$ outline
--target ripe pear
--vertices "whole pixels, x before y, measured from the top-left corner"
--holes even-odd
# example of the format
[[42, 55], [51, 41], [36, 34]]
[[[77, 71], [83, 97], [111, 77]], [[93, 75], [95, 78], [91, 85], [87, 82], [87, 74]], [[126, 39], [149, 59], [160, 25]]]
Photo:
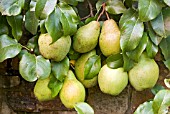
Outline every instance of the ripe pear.
[[102, 55], [109, 56], [112, 54], [116, 54], [120, 52], [120, 32], [119, 28], [117, 24], [113, 19], [108, 19], [110, 20], [106, 20], [103, 24], [101, 32], [99, 39], [99, 44], [101, 51], [104, 54]]
[[139, 60], [139, 61], [129, 72], [129, 80], [131, 84], [137, 91], [141, 91], [145, 89], [154, 87], [158, 79], [159, 75], [159, 68], [157, 64], [154, 60], [155, 59], [150, 59], [146, 54], [142, 54], [142, 55]]
[[47, 33], [45, 34], [41, 34], [38, 40], [39, 50], [40, 52], [45, 58], [52, 59], [58, 62], [59, 61], [63, 60], [69, 51], [70, 49], [71, 44], [71, 40], [70, 36], [63, 36], [56, 41], [57, 42], [52, 43], [52, 37]]
[[106, 65], [104, 65], [101, 69], [98, 76], [98, 81], [100, 90], [104, 93], [116, 96], [116, 95], [120, 94], [127, 85], [128, 83], [128, 75], [126, 71], [125, 73], [123, 68], [112, 69], [110, 68]]
[[89, 58], [90, 57], [94, 55], [96, 55], [96, 51], [94, 50], [91, 51], [81, 55], [81, 57], [79, 57], [75, 64], [75, 72], [76, 76], [80, 82], [82, 82], [83, 85], [87, 88], [89, 88], [95, 86], [97, 83], [97, 74], [94, 78], [87, 80], [85, 80], [84, 77], [84, 69], [85, 71], [84, 67], [86, 62]]
[[51, 91], [48, 87], [48, 84], [50, 80], [50, 75], [48, 78], [44, 79], [39, 79], [36, 83], [35, 87], [34, 88], [34, 94], [39, 101], [46, 101], [54, 99], [51, 95]]
[[85, 98], [85, 89], [83, 85], [78, 81], [72, 71], [70, 70], [68, 73], [68, 74], [65, 79], [64, 82], [63, 86], [59, 94], [59, 96], [61, 100], [65, 107], [70, 108], [74, 108], [74, 105], [79, 102], [84, 102]]
[[83, 26], [78, 29], [73, 39], [73, 49], [78, 52], [81, 53], [85, 53], [90, 51], [95, 48], [98, 42], [98, 39], [100, 31], [100, 23], [97, 21], [92, 21], [86, 25]]

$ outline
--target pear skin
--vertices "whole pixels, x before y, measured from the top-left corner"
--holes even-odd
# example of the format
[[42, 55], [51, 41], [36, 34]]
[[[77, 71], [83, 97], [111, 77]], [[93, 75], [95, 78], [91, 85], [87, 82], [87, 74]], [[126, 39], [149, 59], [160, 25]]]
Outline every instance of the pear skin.
[[58, 62], [59, 61], [63, 60], [69, 51], [70, 49], [71, 44], [71, 40], [70, 36], [64, 36], [58, 39], [56, 42], [52, 43], [52, 38], [49, 34], [45, 33], [47, 34], [41, 34], [38, 40], [39, 50], [42, 55], [46, 58], [48, 59], [52, 59]]
[[100, 31], [100, 23], [96, 21], [93, 21], [89, 23], [88, 24], [83, 26], [78, 29], [73, 39], [73, 49], [78, 52], [81, 53], [85, 53], [90, 51], [95, 48], [98, 42], [98, 39]]
[[65, 107], [73, 109], [71, 108], [74, 108], [74, 105], [79, 102], [84, 102], [85, 98], [85, 89], [83, 85], [78, 81], [72, 71], [71, 70], [68, 72], [68, 76], [65, 78], [63, 86], [59, 94], [59, 96], [61, 100]]
[[120, 52], [120, 32], [119, 28], [117, 24], [113, 19], [108, 19], [110, 20], [106, 20], [103, 24], [99, 40], [99, 44], [101, 51], [103, 54], [104, 55], [107, 57], [111, 55], [112, 54], [116, 54]]

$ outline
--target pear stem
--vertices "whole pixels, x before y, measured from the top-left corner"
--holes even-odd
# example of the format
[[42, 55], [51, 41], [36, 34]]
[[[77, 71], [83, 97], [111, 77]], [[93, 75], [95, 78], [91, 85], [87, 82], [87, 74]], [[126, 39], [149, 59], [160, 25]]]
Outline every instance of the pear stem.
[[105, 3], [103, 3], [102, 6], [103, 7], [102, 11], [99, 15], [97, 19], [98, 22], [100, 18], [103, 14], [105, 10]]
[[105, 11], [106, 16], [109, 21], [110, 19], [110, 18], [107, 12]]

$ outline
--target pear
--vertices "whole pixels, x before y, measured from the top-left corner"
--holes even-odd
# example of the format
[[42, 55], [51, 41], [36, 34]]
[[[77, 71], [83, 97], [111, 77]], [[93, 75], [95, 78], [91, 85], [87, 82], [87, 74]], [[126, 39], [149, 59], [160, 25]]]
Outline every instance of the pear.
[[145, 89], [154, 87], [158, 79], [159, 75], [159, 68], [157, 64], [154, 60], [155, 59], [151, 59], [144, 53], [143, 53], [140, 58], [139, 62], [136, 64], [135, 65], [129, 72], [129, 80], [131, 84], [137, 91], [141, 91]]
[[123, 68], [112, 69], [107, 66], [107, 64], [103, 66], [100, 71], [98, 77], [98, 81], [100, 90], [104, 93], [116, 96], [117, 95], [119, 95], [124, 89], [127, 86], [128, 82], [128, 75], [126, 71], [125, 73]]
[[80, 82], [82, 82], [83, 85], [87, 88], [89, 88], [95, 86], [97, 83], [97, 74], [94, 78], [87, 80], [85, 80], [84, 77], [84, 69], [85, 71], [84, 67], [86, 62], [89, 58], [90, 57], [94, 55], [96, 55], [96, 51], [94, 50], [93, 50], [89, 52], [81, 55], [81, 57], [79, 57], [75, 64], [75, 72], [76, 76]]
[[86, 25], [83, 26], [78, 29], [73, 39], [73, 49], [78, 52], [81, 53], [85, 53], [90, 51], [95, 48], [98, 42], [98, 39], [100, 31], [100, 23], [97, 21], [92, 21]]
[[106, 20], [103, 24], [101, 32], [99, 39], [99, 46], [104, 56], [110, 56], [112, 54], [116, 54], [120, 52], [120, 32], [119, 28], [117, 24], [113, 19], [108, 19], [110, 20]]
[[59, 61], [63, 60], [69, 51], [71, 44], [71, 40], [70, 36], [63, 36], [56, 41], [57, 42], [52, 43], [52, 37], [47, 33], [45, 34], [41, 34], [38, 40], [39, 50], [42, 55], [46, 58], [48, 59], [52, 59], [58, 62]]
[[34, 88], [34, 94], [39, 101], [46, 101], [54, 99], [51, 95], [51, 91], [48, 87], [48, 84], [50, 80], [50, 75], [48, 78], [44, 79], [39, 79], [36, 83], [35, 87]]
[[64, 82], [63, 86], [59, 94], [59, 96], [61, 100], [65, 107], [70, 108], [74, 108], [74, 105], [79, 102], [84, 102], [85, 98], [85, 89], [83, 85], [77, 80], [75, 76], [71, 70], [69, 70], [68, 74], [65, 79]]

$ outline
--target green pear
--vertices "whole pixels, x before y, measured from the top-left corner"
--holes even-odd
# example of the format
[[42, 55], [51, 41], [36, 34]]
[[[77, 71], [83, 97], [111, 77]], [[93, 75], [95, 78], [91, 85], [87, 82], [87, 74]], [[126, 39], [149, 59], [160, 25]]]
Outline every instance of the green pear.
[[109, 56], [112, 54], [116, 54], [120, 52], [120, 32], [119, 28], [117, 24], [113, 19], [108, 19], [110, 20], [107, 20], [103, 23], [101, 32], [99, 40], [99, 44], [101, 51], [104, 54], [102, 55]]
[[52, 59], [58, 62], [59, 61], [63, 60], [69, 51], [70, 49], [71, 44], [71, 40], [70, 36], [63, 36], [56, 41], [57, 42], [52, 43], [52, 37], [47, 33], [45, 34], [41, 34], [38, 40], [39, 50], [42, 55], [46, 58], [48, 59]]
[[129, 80], [131, 84], [137, 91], [141, 91], [145, 89], [154, 87], [158, 79], [159, 75], [159, 68], [157, 64], [154, 60], [155, 59], [150, 59], [146, 54], [142, 54], [142, 55], [139, 60], [139, 61], [129, 72]]
[[90, 51], [95, 48], [98, 42], [98, 39], [100, 31], [100, 23], [97, 21], [92, 21], [86, 25], [83, 26], [78, 29], [73, 39], [73, 49], [78, 52], [81, 53], [85, 53]]
[[106, 65], [104, 65], [101, 69], [98, 76], [98, 81], [100, 90], [104, 93], [116, 96], [116, 95], [120, 94], [127, 85], [128, 83], [128, 75], [126, 71], [125, 73], [123, 68], [112, 69], [110, 68]]
[[81, 55], [81, 57], [79, 57], [75, 64], [75, 72], [76, 76], [80, 82], [82, 82], [83, 85], [87, 88], [89, 88], [95, 86], [97, 83], [97, 74], [94, 78], [87, 80], [85, 80], [84, 77], [84, 69], [85, 71], [84, 67], [86, 62], [89, 58], [90, 57], [94, 55], [96, 55], [96, 51], [94, 50], [93, 50], [89, 52]]
[[46, 101], [54, 99], [51, 95], [51, 91], [48, 87], [48, 84], [50, 80], [50, 75], [48, 78], [44, 79], [38, 79], [38, 81], [37, 81], [35, 86], [34, 89], [34, 94], [39, 101]]
[[84, 102], [85, 98], [85, 89], [83, 85], [77, 80], [75, 76], [71, 70], [69, 70], [68, 74], [65, 79], [64, 82], [63, 86], [59, 94], [59, 96], [61, 100], [65, 107], [70, 108], [74, 108], [74, 105], [79, 102]]

